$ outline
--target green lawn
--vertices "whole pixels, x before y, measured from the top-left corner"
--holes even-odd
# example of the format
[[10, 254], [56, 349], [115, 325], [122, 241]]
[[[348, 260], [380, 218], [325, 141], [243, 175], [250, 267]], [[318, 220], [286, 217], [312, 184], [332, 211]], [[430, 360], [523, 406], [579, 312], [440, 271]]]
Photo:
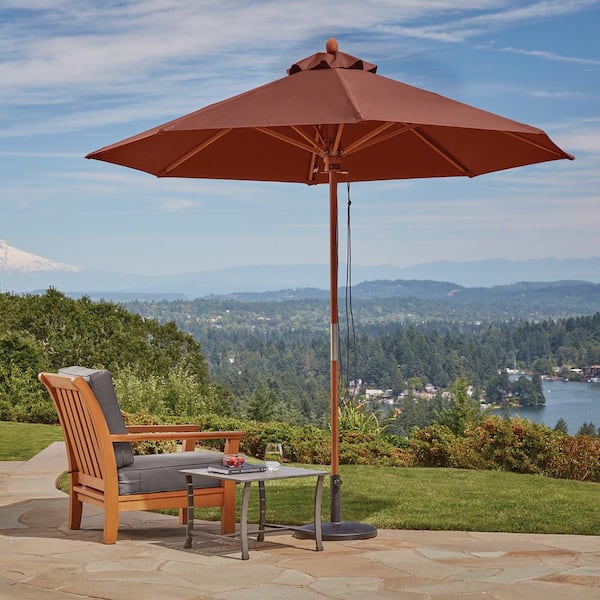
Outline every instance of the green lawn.
[[23, 461], [27, 460], [41, 451], [54, 441], [63, 441], [62, 429], [56, 425], [35, 424], [0, 421], [0, 461]]
[[[600, 483], [579, 482], [497, 471], [480, 471], [434, 468], [394, 468], [345, 465], [341, 467], [342, 486], [342, 516], [344, 520], [368, 523], [379, 528], [490, 531], [600, 535]], [[270, 521], [293, 524], [304, 523], [311, 521], [314, 480], [294, 479], [268, 483], [267, 490]], [[60, 427], [0, 422], [0, 460], [25, 460], [53, 441], [62, 439]], [[258, 491], [253, 488], [250, 519], [257, 521]], [[198, 508], [198, 518], [218, 519], [217, 510]], [[327, 477], [323, 505], [323, 515], [327, 521], [329, 513], [329, 483]]]
[[[481, 471], [435, 468], [395, 468], [360, 466], [342, 466], [342, 520], [365, 522], [380, 528], [490, 531], [600, 535], [600, 484], [555, 479], [497, 471]], [[291, 480], [270, 483], [267, 491], [270, 520], [288, 523], [308, 522], [311, 516], [311, 499], [314, 484], [307, 480]], [[326, 519], [329, 515], [329, 487], [324, 497], [323, 512]]]

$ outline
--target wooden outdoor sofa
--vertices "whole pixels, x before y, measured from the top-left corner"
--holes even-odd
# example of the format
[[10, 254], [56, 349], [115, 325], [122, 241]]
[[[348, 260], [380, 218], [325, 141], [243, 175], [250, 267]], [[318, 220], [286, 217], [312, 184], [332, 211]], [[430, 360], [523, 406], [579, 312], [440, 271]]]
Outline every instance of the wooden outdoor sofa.
[[[184, 476], [178, 471], [185, 469], [200, 468], [221, 460], [222, 453], [203, 449], [193, 450], [199, 440], [225, 440], [224, 453], [237, 453], [243, 432], [219, 431], [202, 432], [194, 425], [146, 425], [126, 426], [119, 407], [110, 371], [70, 367], [55, 373], [39, 373], [39, 379], [46, 387], [55, 405], [64, 434], [68, 458], [70, 485], [68, 525], [70, 529], [80, 529], [84, 502], [99, 507], [104, 511], [103, 544], [113, 544], [117, 541], [120, 511], [179, 508], [179, 523], [186, 523], [187, 496]], [[194, 506], [215, 506], [221, 508], [221, 532], [225, 534], [235, 532], [235, 484], [201, 477], [194, 477]], [[133, 456], [131, 441], [177, 440], [181, 443], [182, 451], [164, 454]]]

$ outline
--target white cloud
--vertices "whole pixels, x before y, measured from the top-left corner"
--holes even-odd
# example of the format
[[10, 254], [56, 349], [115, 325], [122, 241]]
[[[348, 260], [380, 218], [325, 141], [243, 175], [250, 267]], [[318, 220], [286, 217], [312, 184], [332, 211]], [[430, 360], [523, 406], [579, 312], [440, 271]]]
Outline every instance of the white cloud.
[[[396, 2], [365, 2], [350, 0], [345, 3], [343, 21], [336, 11], [323, 11], [321, 2], [301, 0], [286, 2], [284, 10], [280, 2], [269, 0], [259, 4], [239, 1], [198, 3], [165, 1], [145, 1], [83, 3], [65, 0], [43, 10], [33, 10], [38, 3], [31, 2], [32, 18], [6, 22], [0, 29], [0, 47], [5, 45], [13, 50], [0, 65], [0, 79], [16, 98], [26, 91], [76, 86], [83, 93], [102, 92], [104, 86], [124, 85], [135, 86], [160, 73], [176, 73], [193, 64], [196, 78], [212, 81], [233, 69], [247, 69], [254, 80], [269, 80], [274, 70], [281, 69], [282, 76], [287, 62], [296, 58], [295, 51], [301, 52], [307, 39], [322, 37], [322, 42], [332, 34], [357, 35], [363, 48], [369, 45], [376, 54], [380, 43], [368, 42], [375, 32], [446, 41], [459, 41], [488, 28], [544, 15], [567, 14], [588, 4], [584, 2], [539, 2], [525, 8], [499, 11], [437, 25], [422, 26], [418, 20], [439, 20], [442, 15], [459, 14], [464, 11], [485, 11], [498, 7], [498, 1], [440, 0], [424, 3], [419, 0]], [[265, 40], [269, 40], [271, 52], [265, 52]]]
[[562, 90], [554, 91], [538, 90], [533, 91], [525, 91], [526, 94], [534, 97], [554, 99], [584, 98], [588, 95], [586, 93], [574, 90]]
[[501, 51], [517, 54], [526, 55], [553, 61], [557, 61], [578, 64], [587, 65], [600, 66], [600, 60], [563, 55], [553, 52], [538, 50], [526, 50], [510, 47], [501, 48]]
[[0, 151], [0, 156], [13, 157], [41, 158], [49, 158], [53, 159], [58, 158], [79, 158], [82, 156], [76, 153], [70, 152], [51, 152], [21, 151], [23, 152], [15, 151]]
[[[412, 26], [380, 25], [379, 30], [391, 33], [438, 41], [453, 42], [462, 42], [514, 24], [539, 21], [541, 19], [571, 14], [596, 4], [598, 0], [572, 0], [568, 2], [561, 0], [543, 0], [524, 6], [512, 7], [500, 2], [500, 10], [459, 19], [438, 24], [423, 26]], [[488, 3], [487, 6], [476, 6], [472, 4], [469, 8], [475, 10], [487, 8], [497, 8], [499, 3]], [[449, 12], [451, 7], [446, 4], [445, 8]], [[455, 5], [455, 9], [465, 8]]]
[[199, 204], [190, 200], [178, 198], [171, 198], [166, 201], [162, 204], [162, 208], [166, 209], [168, 211], [178, 211], [195, 207]]
[[574, 130], [568, 133], [564, 133], [560, 135], [560, 139], [561, 143], [564, 147], [569, 148], [571, 152], [575, 153], [580, 152], [587, 152], [595, 154], [600, 154], [600, 129], [584, 129], [579, 130]]

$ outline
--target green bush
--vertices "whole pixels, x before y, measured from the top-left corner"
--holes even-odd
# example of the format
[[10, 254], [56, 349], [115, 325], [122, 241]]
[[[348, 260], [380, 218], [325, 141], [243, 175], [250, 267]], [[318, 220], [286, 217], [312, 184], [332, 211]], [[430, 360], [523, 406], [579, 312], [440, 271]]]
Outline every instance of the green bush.
[[217, 384], [207, 384], [196, 375], [181, 367], [172, 370], [166, 375], [150, 375], [140, 376], [128, 367], [113, 375], [114, 383], [121, 409], [132, 413], [139, 412], [161, 416], [167, 418], [178, 416], [184, 417], [189, 420], [194, 420], [206, 413], [226, 415], [231, 414], [231, 394]]
[[338, 409], [338, 428], [340, 432], [348, 431], [353, 432], [359, 432], [378, 435], [383, 432], [383, 428], [379, 422], [377, 413], [373, 412], [366, 412], [362, 403], [357, 404], [349, 403], [344, 403]]
[[0, 397], [0, 421], [16, 421], [14, 414], [14, 407], [12, 403], [5, 397]]
[[[282, 442], [284, 453], [284, 460], [307, 464], [329, 464], [331, 457], [331, 438], [329, 432], [312, 425], [298, 426], [273, 421], [269, 422], [249, 421], [219, 417], [215, 415], [204, 415], [199, 421], [200, 428], [204, 430], [244, 430], [245, 434], [241, 441], [241, 450], [250, 456], [261, 458], [267, 442]], [[401, 448], [393, 441], [397, 438], [358, 431], [344, 431], [340, 433], [339, 456], [339, 464], [371, 464], [405, 466], [414, 462], [406, 447]]]
[[339, 448], [341, 464], [379, 465], [390, 466], [411, 466], [414, 462], [411, 453], [397, 447], [384, 436], [360, 431], [342, 431], [340, 437], [340, 443]]
[[560, 434], [545, 426], [536, 424], [526, 419], [515, 418], [509, 419], [503, 419], [499, 417], [491, 417], [483, 420], [481, 424], [467, 431], [466, 435], [470, 449], [482, 459], [482, 464], [489, 468], [495, 468], [520, 473], [545, 474], [560, 450], [559, 446]]
[[[137, 455], [158, 454], [173, 452], [177, 451], [177, 445], [176, 441], [166, 440], [151, 441], [132, 442], [132, 447], [133, 453]], [[159, 425], [164, 423], [163, 419], [142, 412], [140, 413], [123, 413], [124, 418], [127, 425]]]
[[456, 466], [454, 458], [454, 449], [459, 438], [446, 425], [432, 425], [428, 427], [414, 432], [410, 439], [410, 447], [414, 455], [415, 459], [417, 465], [428, 467], [451, 467]]
[[[448, 467], [474, 469], [495, 469], [525, 473], [534, 473], [563, 478], [600, 481], [600, 440], [591, 436], [565, 436], [546, 427], [523, 419], [502, 419], [494, 416], [483, 420], [479, 426], [472, 425], [463, 436], [456, 435], [447, 426], [435, 425], [414, 432], [410, 438], [348, 430], [340, 433], [339, 464], [402, 466]], [[284, 445], [284, 460], [309, 464], [330, 464], [330, 432], [311, 426], [298, 426], [277, 422], [249, 421], [209, 414], [200, 418], [199, 423], [202, 430], [242, 430], [247, 432], [241, 441], [241, 450], [249, 455], [260, 458], [266, 442], [279, 441]]]
[[284, 460], [309, 464], [326, 464], [329, 460], [329, 452], [330, 438], [329, 433], [312, 425], [302, 426], [297, 426], [275, 421], [265, 422], [221, 417], [211, 414], [201, 416], [198, 422], [202, 430], [227, 430], [244, 431], [245, 434], [241, 441], [241, 450], [248, 455], [258, 458], [262, 458], [266, 444], [270, 442], [279, 442], [283, 444]]
[[594, 436], [580, 435], [572, 436], [564, 435], [560, 438], [559, 449], [548, 468], [548, 474], [554, 477], [563, 479], [586, 480], [600, 482], [600, 438]]
[[0, 365], [0, 419], [34, 423], [53, 424], [58, 423], [58, 417], [51, 399], [37, 378], [37, 372], [30, 368], [22, 368], [16, 365], [12, 365], [2, 368]]

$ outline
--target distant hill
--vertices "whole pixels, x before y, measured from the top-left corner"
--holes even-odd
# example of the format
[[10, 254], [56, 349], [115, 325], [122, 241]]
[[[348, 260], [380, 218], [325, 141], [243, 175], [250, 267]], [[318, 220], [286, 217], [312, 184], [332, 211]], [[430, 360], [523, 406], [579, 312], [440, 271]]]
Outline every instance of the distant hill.
[[[352, 297], [356, 299], [412, 298], [432, 300], [446, 300], [454, 294], [461, 292], [468, 288], [453, 283], [424, 280], [376, 280], [374, 281], [365, 281], [352, 286]], [[249, 302], [301, 300], [308, 299], [329, 299], [329, 291], [321, 288], [295, 288], [297, 289], [277, 290], [262, 292], [240, 292], [223, 295], [215, 295], [215, 297], [228, 298]], [[345, 288], [339, 288], [339, 298], [344, 298]]]
[[414, 265], [402, 269], [401, 278], [409, 279], [413, 278], [455, 282], [465, 286], [483, 287], [512, 284], [520, 281], [537, 282], [568, 280], [579, 280], [600, 283], [600, 257], [590, 257], [588, 258], [551, 258], [520, 260], [512, 260], [500, 258], [458, 262], [448, 261], [439, 261]]
[[[112, 294], [116, 297], [138, 298], [192, 298], [226, 294], [275, 292], [279, 296], [281, 290], [296, 290], [291, 294], [302, 294], [306, 297], [317, 297], [317, 290], [327, 290], [329, 283], [329, 267], [325, 264], [265, 265], [238, 266], [213, 270], [157, 276], [84, 269], [50, 260], [18, 249], [0, 239], [0, 291], [31, 292], [54, 287], [66, 293], [110, 299]], [[360, 283], [382, 281], [409, 281], [452, 282], [451, 286], [482, 287], [509, 285], [520, 281], [537, 282], [572, 280], [600, 283], [600, 257], [584, 258], [550, 258], [519, 261], [499, 258], [461, 262], [441, 261], [417, 264], [407, 267], [388, 265], [365, 266], [352, 265], [352, 281], [356, 284], [355, 293], [361, 295]], [[343, 263], [340, 267], [340, 284], [345, 270]], [[393, 293], [389, 287], [383, 286], [382, 293]], [[443, 293], [443, 287], [438, 287], [437, 293]], [[396, 289], [393, 294], [398, 295], [402, 289]], [[432, 293], [434, 289], [426, 289], [426, 293]], [[406, 285], [395, 283], [401, 288]]]
[[[595, 314], [600, 313], [600, 284], [576, 281], [542, 282], [522, 282], [505, 286], [469, 288], [457, 284], [422, 280], [380, 280], [358, 284], [352, 291], [352, 319], [356, 324], [388, 326], [393, 323], [436, 321], [456, 321], [467, 323], [524, 320], [534, 321]], [[196, 327], [200, 321], [207, 323], [233, 324], [237, 327], [266, 331], [282, 327], [298, 330], [326, 328], [329, 318], [329, 294], [324, 290], [315, 287], [275, 292], [251, 293], [239, 293], [172, 302], [123, 302], [124, 306], [132, 311], [164, 321], [173, 320], [185, 329]], [[343, 291], [340, 290], [340, 323], [348, 319]]]
[[[356, 309], [369, 312], [375, 306], [382, 316], [403, 313], [409, 313], [424, 318], [458, 318], [462, 319], [479, 318], [494, 319], [517, 318], [539, 318], [600, 313], [600, 284], [581, 281], [531, 282], [520, 282], [509, 285], [486, 287], [467, 287], [452, 283], [423, 280], [379, 280], [353, 285], [351, 298]], [[329, 296], [327, 291], [313, 288], [295, 289], [275, 292], [230, 294], [221, 296], [214, 296], [215, 300], [231, 300], [250, 303], [296, 302], [313, 300], [326, 302]], [[344, 310], [344, 290], [340, 288], [340, 310]]]

